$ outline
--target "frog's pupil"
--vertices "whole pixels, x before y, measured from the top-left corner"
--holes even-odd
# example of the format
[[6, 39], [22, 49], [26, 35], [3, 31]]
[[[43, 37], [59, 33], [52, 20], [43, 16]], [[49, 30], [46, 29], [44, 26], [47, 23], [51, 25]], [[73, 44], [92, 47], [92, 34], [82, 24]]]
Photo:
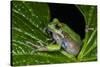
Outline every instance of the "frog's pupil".
[[56, 30], [57, 29], [59, 29], [61, 28], [57, 25], [55, 25]]

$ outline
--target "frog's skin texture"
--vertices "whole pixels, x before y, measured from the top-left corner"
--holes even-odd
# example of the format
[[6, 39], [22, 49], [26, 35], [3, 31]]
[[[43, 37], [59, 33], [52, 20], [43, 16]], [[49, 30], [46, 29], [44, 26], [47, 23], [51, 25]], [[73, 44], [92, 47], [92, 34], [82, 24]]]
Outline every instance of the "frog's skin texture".
[[61, 48], [61, 47], [68, 53], [72, 54], [73, 55], [77, 55], [79, 53], [81, 42], [80, 36], [77, 34], [67, 26], [67, 25], [60, 22], [59, 21], [58, 19], [54, 18], [52, 22], [49, 24], [48, 23], [48, 28], [49, 32], [53, 33], [52, 34], [52, 37], [50, 38], [54, 38], [53, 39], [56, 43], [57, 44], [53, 44], [53, 43], [45, 47], [42, 47], [38, 48], [38, 51], [54, 51], [62, 49]]
[[66, 25], [62, 23], [60, 23], [58, 19], [55, 18], [53, 21], [54, 22], [50, 22], [52, 23], [48, 25], [49, 30], [52, 32], [52, 36], [54, 40], [55, 40], [57, 44], [61, 45], [62, 49], [63, 47], [65, 51], [71, 54], [76, 55], [79, 53], [81, 42], [81, 40], [78, 34], [77, 34]]

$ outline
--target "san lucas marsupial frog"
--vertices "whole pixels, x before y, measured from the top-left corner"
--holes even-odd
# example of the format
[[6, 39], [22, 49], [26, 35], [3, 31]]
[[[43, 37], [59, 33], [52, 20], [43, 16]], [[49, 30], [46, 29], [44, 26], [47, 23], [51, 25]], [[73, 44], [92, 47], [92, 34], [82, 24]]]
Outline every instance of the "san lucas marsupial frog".
[[77, 55], [79, 53], [81, 42], [80, 36], [76, 33], [70, 28], [65, 24], [60, 22], [59, 21], [59, 20], [55, 18], [55, 20], [54, 18], [52, 22], [48, 24], [48, 31], [52, 33], [52, 37], [55, 42], [56, 42], [56, 44], [53, 42], [49, 45], [45, 47], [40, 47], [36, 50], [39, 51], [56, 51], [61, 49], [61, 47], [68, 53], [72, 54], [73, 55]]

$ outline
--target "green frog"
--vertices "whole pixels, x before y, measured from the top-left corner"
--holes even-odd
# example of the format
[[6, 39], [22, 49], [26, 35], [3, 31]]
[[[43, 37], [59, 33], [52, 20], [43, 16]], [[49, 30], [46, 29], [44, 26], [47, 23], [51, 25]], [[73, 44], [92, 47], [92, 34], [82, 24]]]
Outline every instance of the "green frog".
[[[39, 51], [56, 51], [61, 49], [61, 48], [68, 53], [73, 55], [77, 55], [79, 53], [81, 44], [81, 40], [79, 35], [73, 31], [70, 27], [65, 24], [60, 22], [57, 18], [54, 18], [52, 22], [48, 24], [47, 28], [50, 33], [51, 31], [52, 35], [51, 37], [53, 40], [54, 41], [47, 46], [43, 47], [40, 47], [36, 50]], [[54, 43], [55, 42], [57, 43]]]

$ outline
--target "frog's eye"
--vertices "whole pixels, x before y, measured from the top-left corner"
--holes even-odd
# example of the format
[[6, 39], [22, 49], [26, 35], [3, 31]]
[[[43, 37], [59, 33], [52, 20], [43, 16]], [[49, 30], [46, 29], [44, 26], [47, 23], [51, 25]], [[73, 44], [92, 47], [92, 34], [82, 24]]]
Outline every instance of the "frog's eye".
[[61, 27], [57, 24], [56, 23], [55, 28], [59, 30], [60, 28]]

